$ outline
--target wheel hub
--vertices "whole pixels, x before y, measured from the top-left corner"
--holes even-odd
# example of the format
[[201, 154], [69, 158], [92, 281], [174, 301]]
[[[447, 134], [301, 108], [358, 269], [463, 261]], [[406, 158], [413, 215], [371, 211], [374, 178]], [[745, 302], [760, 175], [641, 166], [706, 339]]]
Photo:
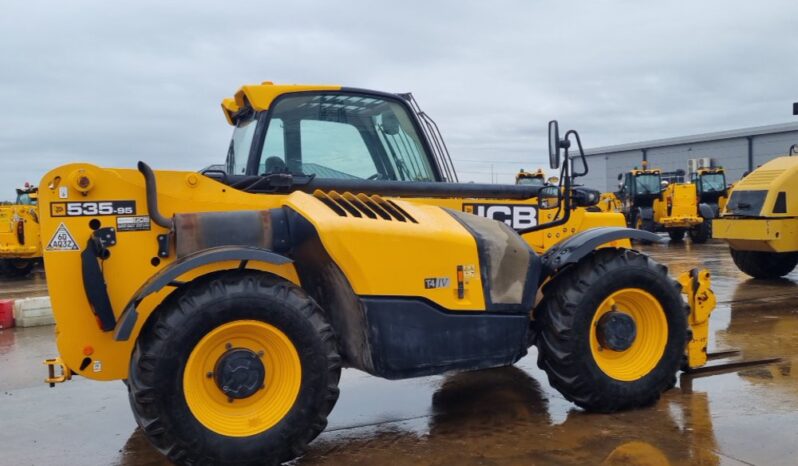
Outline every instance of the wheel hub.
[[624, 351], [630, 348], [635, 340], [637, 331], [634, 319], [629, 315], [625, 313], [613, 310], [603, 315], [597, 323], [596, 334], [597, 339], [601, 347], [616, 351]]
[[265, 372], [265, 367], [258, 354], [246, 348], [233, 348], [226, 351], [217, 361], [214, 371], [215, 382], [219, 389], [231, 399], [242, 399], [251, 396], [260, 389], [264, 388]]

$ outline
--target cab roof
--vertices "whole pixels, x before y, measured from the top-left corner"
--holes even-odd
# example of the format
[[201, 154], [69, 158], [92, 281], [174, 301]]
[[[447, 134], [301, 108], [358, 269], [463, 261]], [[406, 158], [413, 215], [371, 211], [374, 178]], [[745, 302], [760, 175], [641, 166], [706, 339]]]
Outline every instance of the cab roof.
[[281, 95], [291, 93], [313, 91], [334, 91], [341, 90], [342, 86], [338, 85], [310, 85], [288, 84], [275, 84], [270, 81], [265, 81], [260, 84], [243, 85], [235, 94], [232, 98], [224, 98], [221, 105], [229, 124], [234, 124], [234, 116], [241, 110], [247, 107], [251, 108], [256, 111], [262, 111], [268, 109], [272, 102]]

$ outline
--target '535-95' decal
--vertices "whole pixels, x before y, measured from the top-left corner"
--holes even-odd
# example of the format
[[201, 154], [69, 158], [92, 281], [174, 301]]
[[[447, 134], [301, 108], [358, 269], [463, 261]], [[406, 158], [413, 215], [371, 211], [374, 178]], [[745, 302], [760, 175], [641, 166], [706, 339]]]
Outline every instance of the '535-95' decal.
[[133, 199], [123, 201], [98, 201], [76, 202], [55, 202], [50, 204], [50, 212], [52, 217], [92, 216], [125, 215], [133, 215], [136, 211], [136, 203]]

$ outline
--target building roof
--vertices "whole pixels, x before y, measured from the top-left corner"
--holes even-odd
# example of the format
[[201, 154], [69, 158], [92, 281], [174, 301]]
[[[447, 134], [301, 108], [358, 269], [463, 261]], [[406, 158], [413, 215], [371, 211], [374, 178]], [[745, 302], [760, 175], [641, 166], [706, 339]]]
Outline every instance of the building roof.
[[718, 140], [742, 138], [752, 136], [798, 131], [798, 122], [792, 122], [790, 123], [785, 123], [736, 129], [669, 138], [657, 139], [646, 141], [592, 148], [585, 150], [585, 154], [589, 156], [601, 154], [657, 148], [677, 145], [698, 143]]

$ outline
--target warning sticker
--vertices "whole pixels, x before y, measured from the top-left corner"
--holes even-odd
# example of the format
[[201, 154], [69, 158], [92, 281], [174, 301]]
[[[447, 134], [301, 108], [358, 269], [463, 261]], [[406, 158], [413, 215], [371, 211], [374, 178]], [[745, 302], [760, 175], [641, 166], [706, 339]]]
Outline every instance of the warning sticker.
[[473, 265], [464, 265], [463, 269], [464, 273], [464, 278], [474, 278], [476, 274], [475, 271], [475, 266]]
[[61, 223], [46, 247], [46, 250], [51, 251], [76, 251], [80, 249], [74, 239], [66, 227], [64, 223]]
[[117, 217], [117, 231], [123, 232], [126, 231], [149, 231], [151, 228], [150, 216], [131, 216], [129, 217]]

